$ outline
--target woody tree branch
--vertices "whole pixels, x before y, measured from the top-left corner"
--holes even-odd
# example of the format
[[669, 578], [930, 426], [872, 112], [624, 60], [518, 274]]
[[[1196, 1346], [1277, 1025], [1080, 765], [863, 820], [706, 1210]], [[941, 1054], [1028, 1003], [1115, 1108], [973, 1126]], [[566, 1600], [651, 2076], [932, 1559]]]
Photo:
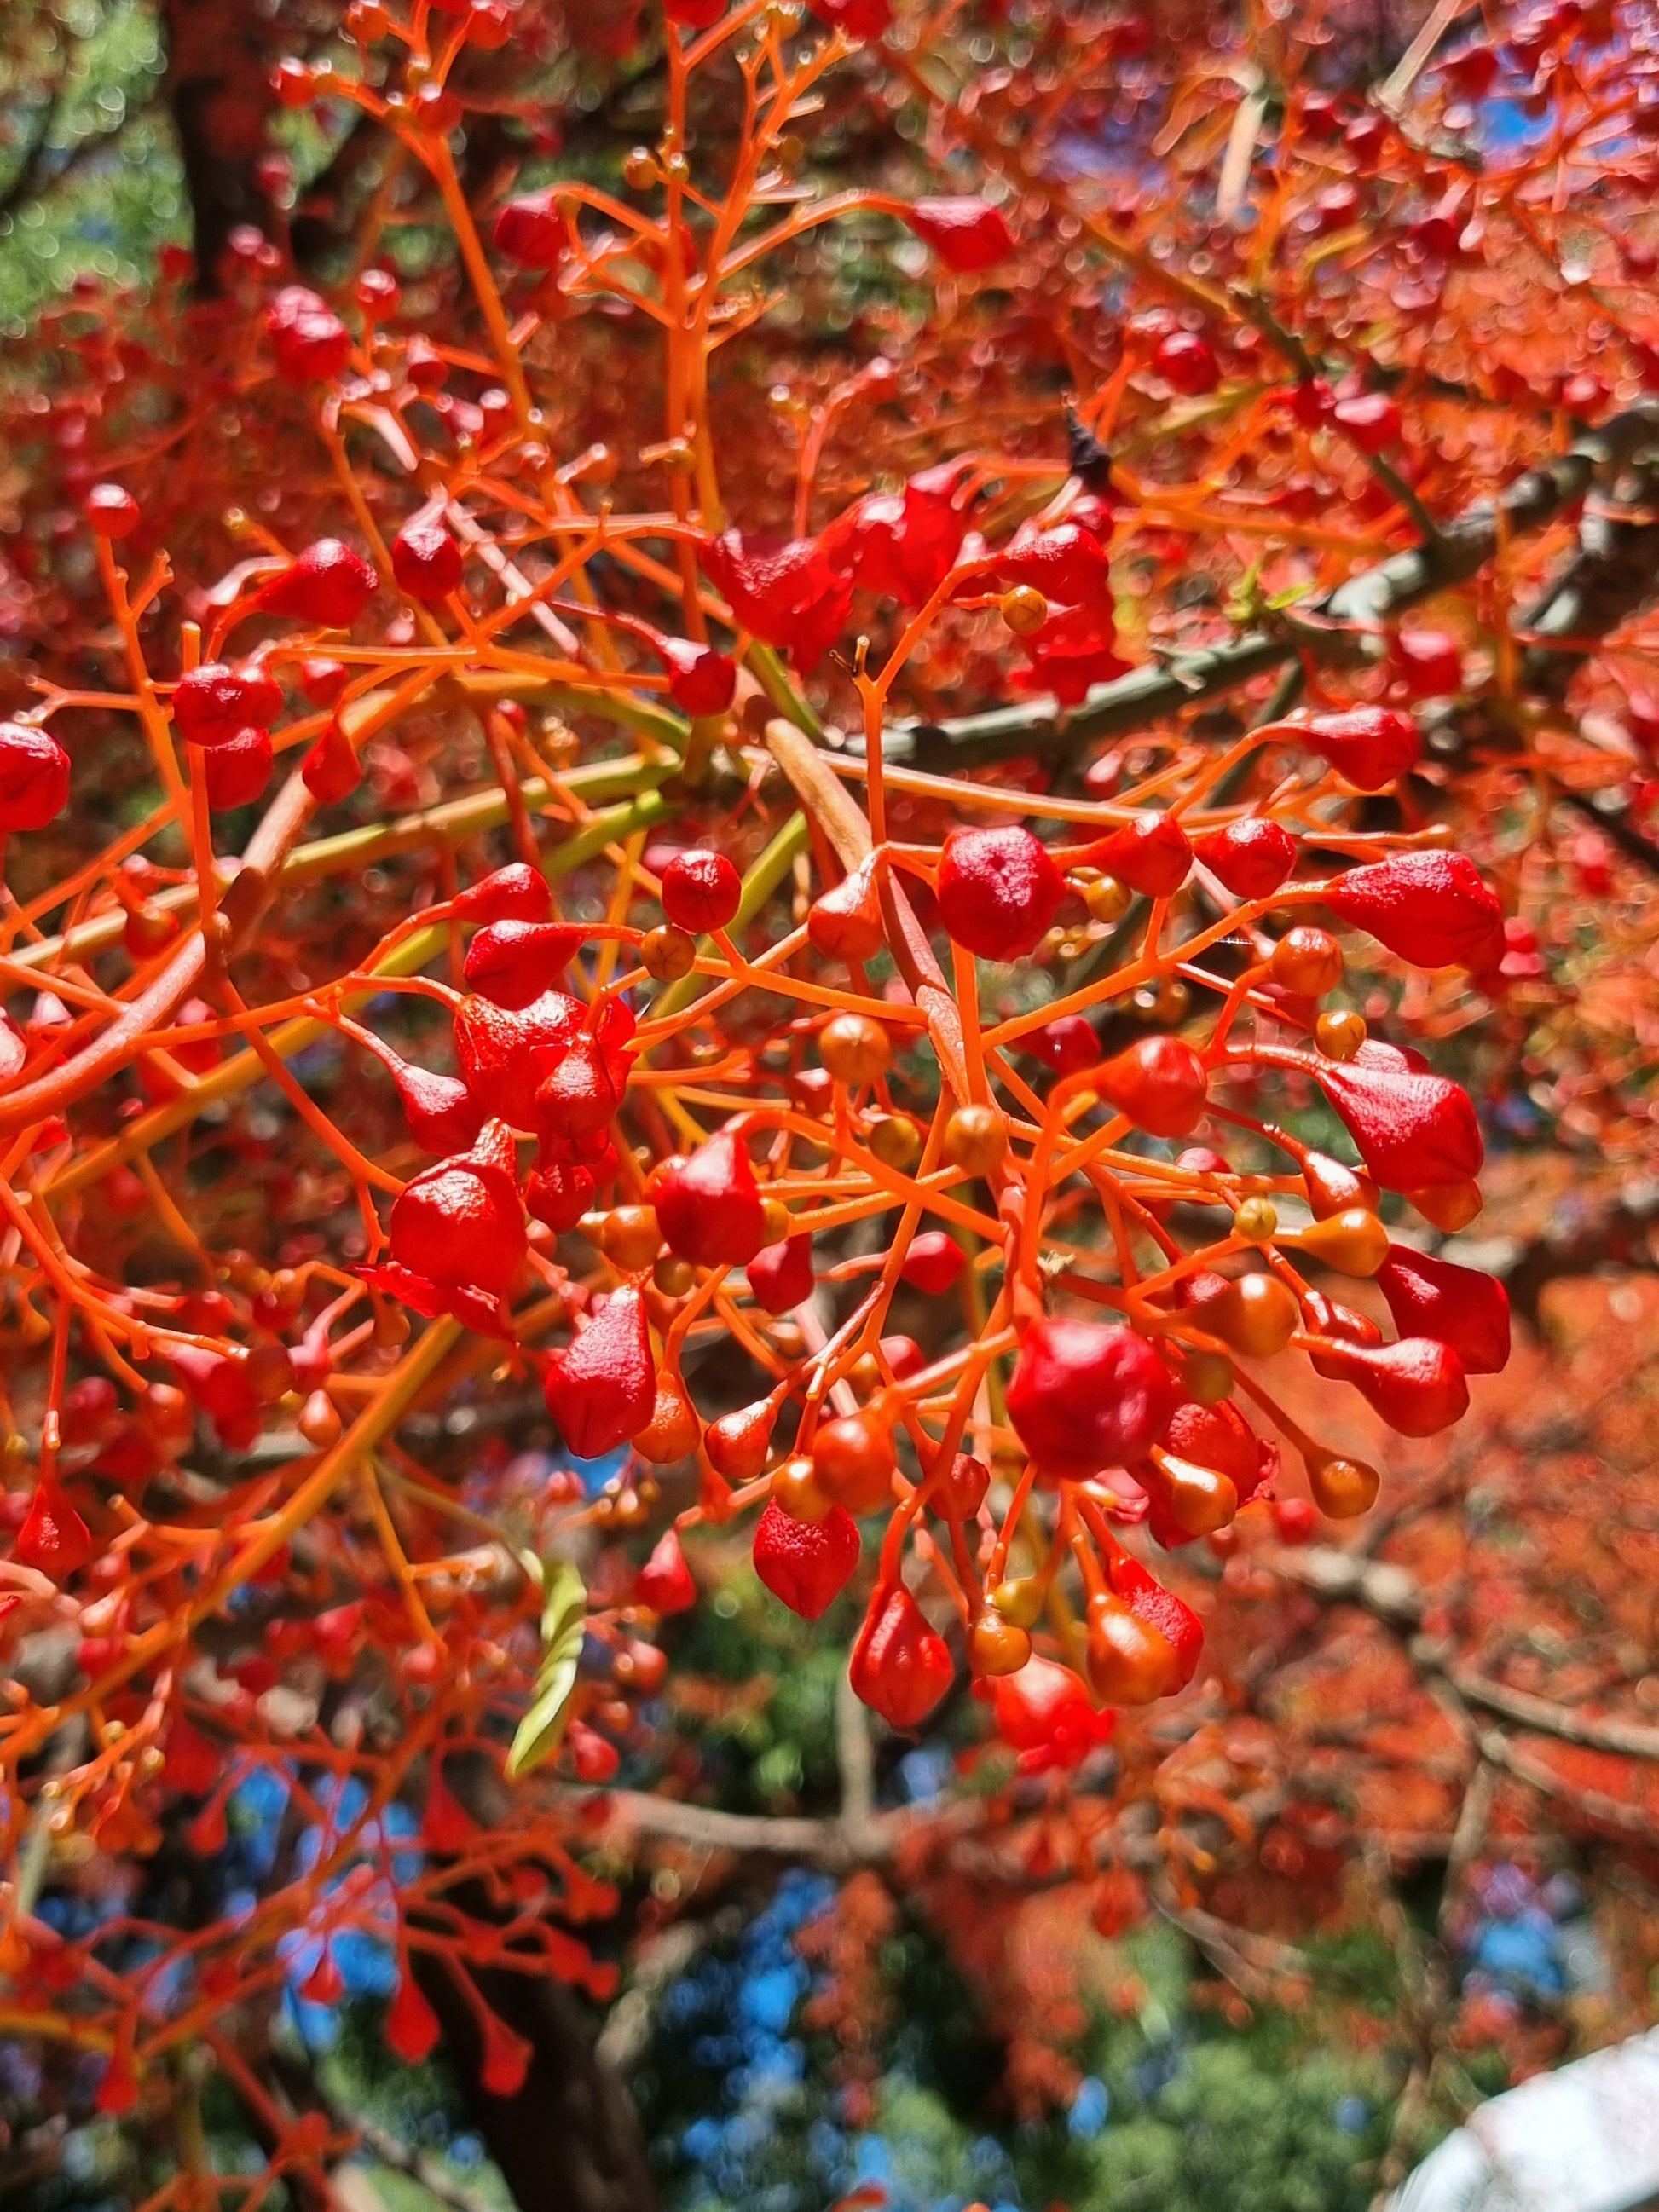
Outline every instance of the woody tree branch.
[[[1403, 611], [1450, 586], [1470, 580], [1515, 535], [1537, 530], [1585, 497], [1596, 479], [1615, 477], [1659, 436], [1659, 402], [1645, 401], [1582, 435], [1559, 457], [1517, 477], [1497, 499], [1475, 501], [1428, 542], [1353, 576], [1300, 615], [1288, 614], [1280, 628], [1249, 629], [1222, 647], [1169, 657], [1097, 689], [1075, 709], [1043, 700], [934, 724], [902, 725], [888, 732], [884, 750], [892, 763], [950, 774], [1014, 757], [1068, 750], [1083, 742], [1127, 734], [1192, 706], [1226, 694], [1297, 659], [1339, 660], [1363, 657], [1377, 633]], [[1573, 584], [1559, 581], [1545, 606], [1527, 617], [1529, 627], [1562, 614], [1627, 605], [1607, 571], [1607, 559], [1588, 555], [1581, 544]]]

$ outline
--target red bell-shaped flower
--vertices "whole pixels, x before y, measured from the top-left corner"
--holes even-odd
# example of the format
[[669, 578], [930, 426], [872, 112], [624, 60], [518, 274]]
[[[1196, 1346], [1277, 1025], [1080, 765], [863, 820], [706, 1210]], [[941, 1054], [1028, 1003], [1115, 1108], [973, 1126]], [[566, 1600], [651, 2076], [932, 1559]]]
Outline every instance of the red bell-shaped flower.
[[267, 731], [283, 705], [281, 688], [265, 669], [258, 662], [246, 662], [235, 666], [213, 662], [188, 672], [180, 678], [173, 695], [173, 717], [181, 735], [192, 744], [205, 747], [224, 744], [251, 727]]
[[656, 1370], [642, 1294], [630, 1285], [613, 1291], [571, 1344], [550, 1360], [544, 1378], [545, 1401], [570, 1450], [581, 1458], [596, 1458], [629, 1441], [650, 1423], [656, 1404]]
[[848, 1675], [856, 1695], [899, 1730], [915, 1730], [940, 1701], [954, 1679], [954, 1666], [947, 1646], [928, 1623], [908, 1589], [901, 1583], [884, 1595], [879, 1589], [873, 1595], [851, 1656]]
[[1430, 1337], [1450, 1347], [1468, 1373], [1497, 1373], [1507, 1364], [1510, 1348], [1510, 1299], [1503, 1284], [1492, 1276], [1394, 1243], [1376, 1279], [1402, 1337]]
[[1039, 1321], [1024, 1336], [1007, 1400], [1009, 1418], [1037, 1466], [1052, 1475], [1083, 1480], [1104, 1468], [1133, 1465], [1161, 1437], [1180, 1396], [1170, 1369], [1147, 1340], [1128, 1328], [1081, 1320], [1050, 1318]]
[[689, 1610], [696, 1603], [697, 1589], [685, 1559], [678, 1532], [672, 1527], [662, 1535], [635, 1580], [635, 1595], [638, 1602], [665, 1616]]
[[1466, 854], [1454, 852], [1422, 851], [1398, 854], [1350, 872], [1330, 884], [1324, 897], [1334, 912], [1369, 932], [1391, 951], [1417, 965], [1431, 969], [1455, 963], [1479, 972], [1499, 964], [1505, 952], [1502, 911], [1496, 896]]
[[818, 1620], [847, 1584], [859, 1559], [860, 1541], [856, 1524], [842, 1507], [835, 1504], [822, 1520], [806, 1523], [785, 1512], [775, 1502], [769, 1501], [757, 1526], [752, 1556], [759, 1580], [791, 1610], [807, 1621]]
[[1399, 1434], [1419, 1438], [1435, 1434], [1457, 1422], [1468, 1409], [1468, 1392], [1462, 1363], [1447, 1345], [1425, 1336], [1402, 1338], [1397, 1344], [1372, 1346], [1328, 1346], [1322, 1354], [1322, 1372], [1355, 1385], [1386, 1423]]
[[811, 1294], [814, 1282], [811, 1236], [788, 1237], [757, 1253], [746, 1264], [747, 1279], [757, 1300], [768, 1312], [779, 1315], [792, 1311]]
[[763, 1203], [743, 1138], [729, 1128], [718, 1131], [686, 1158], [664, 1164], [653, 1177], [648, 1189], [664, 1237], [673, 1252], [697, 1265], [710, 1267], [746, 1264], [762, 1250], [764, 1235]]
[[915, 203], [906, 217], [911, 228], [953, 273], [976, 273], [996, 265], [1013, 252], [1013, 239], [1001, 210], [975, 197], [926, 198]]
[[1311, 1068], [1354, 1140], [1369, 1174], [1384, 1189], [1406, 1192], [1467, 1182], [1479, 1174], [1485, 1152], [1474, 1108], [1466, 1091], [1455, 1082], [1405, 1066], [1380, 1065], [1368, 1060], [1369, 1046], [1350, 1063], [1319, 1062]]
[[1017, 826], [988, 829], [956, 828], [945, 838], [939, 866], [937, 890], [940, 915], [951, 939], [981, 957], [1006, 963], [1033, 953], [1051, 924], [1065, 892], [1064, 880], [1043, 846], [1028, 830]]
[[1237, 896], [1255, 901], [1270, 896], [1293, 872], [1298, 852], [1294, 839], [1278, 823], [1258, 817], [1246, 817], [1195, 839], [1194, 849], [1197, 860]]
[[283, 572], [261, 589], [258, 602], [267, 612], [295, 617], [315, 626], [348, 629], [366, 607], [379, 583], [374, 569], [362, 556], [337, 538], [324, 538], [306, 547]]
[[498, 1296], [507, 1291], [526, 1253], [524, 1212], [514, 1176], [503, 1164], [504, 1127], [499, 1122], [487, 1126], [474, 1148], [427, 1170], [408, 1184], [392, 1206], [389, 1225], [392, 1256], [398, 1264], [441, 1286], [473, 1286]]
[[515, 862], [495, 870], [458, 893], [450, 902], [453, 912], [462, 920], [484, 925], [508, 921], [544, 922], [552, 912], [552, 888], [540, 871], [523, 862]]
[[469, 988], [511, 1010], [521, 1010], [555, 987], [589, 933], [579, 925], [511, 918], [489, 921], [475, 933], [465, 957], [463, 978]]
[[1153, 898], [1169, 897], [1185, 882], [1192, 866], [1193, 848], [1178, 820], [1166, 812], [1142, 811], [1089, 848], [1087, 860], [1131, 889]]

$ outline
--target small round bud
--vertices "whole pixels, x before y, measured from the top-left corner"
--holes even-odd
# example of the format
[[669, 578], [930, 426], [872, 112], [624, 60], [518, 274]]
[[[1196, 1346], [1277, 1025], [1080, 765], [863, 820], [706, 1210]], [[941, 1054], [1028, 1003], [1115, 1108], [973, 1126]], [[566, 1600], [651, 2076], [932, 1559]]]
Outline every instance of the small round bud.
[[1030, 1630], [1040, 1617], [1048, 1595], [1048, 1584], [1039, 1577], [1032, 1576], [1004, 1581], [988, 1591], [989, 1600], [1000, 1619], [1016, 1626]]
[[854, 1089], [874, 1082], [885, 1073], [890, 1061], [890, 1048], [885, 1030], [872, 1018], [863, 1014], [844, 1013], [832, 1017], [819, 1036], [819, 1055], [824, 1067], [838, 1080]]
[[1029, 1632], [1004, 1620], [994, 1609], [988, 1608], [975, 1622], [969, 1637], [969, 1667], [976, 1675], [999, 1676], [1017, 1673], [1030, 1656], [1032, 1644]]
[[641, 946], [641, 963], [651, 977], [661, 982], [676, 981], [691, 971], [696, 951], [695, 939], [685, 931], [668, 923], [654, 927], [646, 933]]
[[1322, 1513], [1333, 1519], [1356, 1518], [1368, 1511], [1374, 1504], [1381, 1486], [1378, 1473], [1367, 1465], [1337, 1456], [1309, 1465], [1309, 1485]]
[[1220, 1354], [1194, 1351], [1187, 1355], [1182, 1371], [1184, 1382], [1190, 1396], [1200, 1405], [1211, 1406], [1223, 1402], [1232, 1395], [1235, 1377], [1231, 1362]]
[[337, 1441], [343, 1431], [341, 1415], [325, 1389], [318, 1389], [308, 1395], [302, 1407], [296, 1425], [302, 1437], [318, 1449], [327, 1449]]
[[691, 1263], [678, 1255], [665, 1253], [656, 1260], [653, 1271], [653, 1280], [657, 1289], [668, 1297], [681, 1298], [688, 1296], [696, 1286], [696, 1273]]
[[817, 1484], [811, 1458], [799, 1456], [787, 1461], [772, 1474], [770, 1497], [781, 1510], [798, 1521], [814, 1525], [828, 1517], [833, 1502]]
[[629, 152], [623, 163], [623, 178], [629, 189], [635, 191], [646, 191], [661, 181], [661, 171], [655, 157], [647, 148], [637, 147]]
[[1268, 964], [1273, 982], [1295, 996], [1319, 997], [1341, 981], [1344, 967], [1341, 949], [1329, 933], [1314, 927], [1298, 924], [1275, 945]]
[[1353, 1010], [1323, 1012], [1317, 1019], [1315, 1034], [1318, 1048], [1324, 1055], [1336, 1061], [1350, 1061], [1366, 1041], [1369, 1030], [1364, 1017]]
[[1133, 902], [1133, 894], [1122, 883], [1109, 876], [1100, 876], [1087, 884], [1083, 892], [1085, 902], [1092, 919], [1103, 924], [1115, 923], [1127, 913]]
[[626, 1206], [615, 1208], [606, 1217], [599, 1235], [600, 1248], [620, 1272], [637, 1272], [652, 1265], [661, 1247], [661, 1234], [654, 1208], [640, 1206]]
[[999, 610], [1006, 624], [1016, 635], [1027, 636], [1039, 629], [1048, 619], [1049, 612], [1048, 602], [1041, 592], [1029, 586], [1018, 586], [1006, 592], [999, 601]]
[[867, 1137], [868, 1148], [877, 1159], [896, 1170], [902, 1171], [911, 1167], [921, 1153], [922, 1136], [916, 1124], [906, 1115], [878, 1115], [870, 1124]]
[[89, 525], [96, 535], [112, 542], [125, 538], [137, 527], [141, 513], [136, 499], [122, 486], [111, 483], [101, 483], [94, 486], [86, 496], [83, 511]]
[[1253, 1196], [1242, 1200], [1233, 1218], [1234, 1233], [1252, 1244], [1262, 1244], [1270, 1242], [1278, 1230], [1279, 1219], [1276, 1208], [1269, 1199], [1260, 1196]]
[[974, 1176], [985, 1176], [994, 1173], [1002, 1163], [1007, 1151], [1008, 1137], [1006, 1119], [989, 1104], [973, 1103], [957, 1109], [949, 1118], [944, 1134], [941, 1150], [948, 1164]]

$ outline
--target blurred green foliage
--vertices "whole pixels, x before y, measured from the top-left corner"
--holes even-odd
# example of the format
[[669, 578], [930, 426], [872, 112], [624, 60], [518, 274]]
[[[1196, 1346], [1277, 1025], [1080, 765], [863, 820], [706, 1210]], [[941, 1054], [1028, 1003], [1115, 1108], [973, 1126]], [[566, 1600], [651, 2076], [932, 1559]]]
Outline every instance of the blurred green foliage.
[[37, 309], [85, 270], [115, 284], [136, 283], [147, 274], [162, 243], [188, 243], [189, 224], [182, 173], [170, 122], [158, 94], [164, 58], [157, 17], [149, 0], [7, 0], [0, 9], [0, 333], [21, 337]]

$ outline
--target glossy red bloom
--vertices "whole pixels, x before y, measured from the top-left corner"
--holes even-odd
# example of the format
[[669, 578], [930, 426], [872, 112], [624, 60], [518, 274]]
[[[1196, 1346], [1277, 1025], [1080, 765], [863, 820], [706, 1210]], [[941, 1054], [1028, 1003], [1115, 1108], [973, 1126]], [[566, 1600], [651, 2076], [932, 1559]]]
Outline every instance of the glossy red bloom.
[[696, 1605], [698, 1589], [688, 1566], [677, 1530], [671, 1527], [660, 1538], [636, 1579], [635, 1589], [635, 1600], [660, 1615], [670, 1615], [688, 1610]]
[[820, 541], [831, 568], [849, 576], [856, 586], [907, 605], [924, 605], [945, 579], [958, 556], [968, 523], [956, 497], [966, 465], [957, 459], [911, 477], [902, 493], [868, 495], [855, 502], [826, 528]]
[[1389, 951], [1420, 967], [1431, 968], [1456, 964], [1479, 972], [1497, 965], [1504, 957], [1503, 915], [1496, 896], [1467, 855], [1457, 852], [1421, 851], [1398, 854], [1350, 871], [1332, 884], [1325, 900], [1335, 914], [1370, 933]]
[[254, 802], [268, 785], [275, 763], [274, 751], [268, 731], [251, 726], [203, 751], [199, 769], [204, 779], [210, 808], [221, 811]]
[[761, 1252], [764, 1234], [763, 1204], [744, 1139], [730, 1128], [717, 1131], [686, 1158], [664, 1164], [653, 1176], [647, 1188], [665, 1238], [672, 1251], [702, 1267], [745, 1265]]
[[93, 1553], [88, 1528], [57, 1480], [45, 1478], [37, 1483], [26, 1518], [17, 1531], [12, 1556], [23, 1566], [31, 1567], [60, 1583], [88, 1563]]
[[825, 957], [849, 962], [868, 961], [885, 942], [886, 932], [873, 854], [812, 902], [807, 918], [808, 934], [814, 949]]
[[954, 1288], [966, 1263], [966, 1254], [957, 1240], [943, 1231], [927, 1231], [912, 1237], [901, 1273], [901, 1280], [930, 1297], [942, 1297]]
[[70, 763], [68, 754], [48, 731], [28, 724], [0, 721], [0, 832], [39, 830], [47, 826], [62, 811], [69, 798]]
[[405, 1957], [398, 1986], [387, 2008], [382, 2025], [382, 2034], [389, 2051], [408, 2066], [416, 2066], [430, 2055], [439, 2040], [441, 2027], [436, 2014], [416, 1981]]
[[442, 1161], [411, 1180], [394, 1202], [389, 1221], [392, 1253], [397, 1263], [441, 1286], [466, 1285], [500, 1296], [511, 1287], [526, 1251], [523, 1208], [514, 1177], [506, 1163], [511, 1159], [511, 1141], [500, 1122], [487, 1126], [474, 1150]]
[[905, 217], [915, 232], [953, 273], [977, 273], [995, 266], [1012, 254], [1014, 240], [1001, 210], [975, 197], [929, 198], [917, 201]]
[[577, 1139], [590, 1137], [607, 1127], [616, 1112], [619, 1098], [605, 1055], [596, 1040], [584, 1034], [544, 1077], [537, 1091], [538, 1127], [545, 1139]]
[[1320, 1062], [1312, 1068], [1357, 1146], [1368, 1174], [1385, 1190], [1408, 1191], [1467, 1182], [1478, 1176], [1485, 1152], [1477, 1117], [1468, 1093], [1455, 1082], [1409, 1067], [1370, 1063], [1363, 1052], [1349, 1063]]
[[534, 1218], [560, 1234], [573, 1229], [592, 1206], [596, 1194], [596, 1179], [591, 1169], [580, 1162], [539, 1161], [526, 1182], [524, 1195], [527, 1212]]
[[124, 487], [111, 482], [94, 485], [83, 502], [83, 513], [95, 534], [112, 542], [125, 539], [137, 528], [141, 518], [137, 502]]
[[223, 744], [249, 728], [268, 731], [283, 706], [282, 688], [260, 662], [246, 661], [234, 666], [221, 663], [209, 663], [181, 675], [173, 695], [173, 714], [179, 731], [189, 742], [205, 747]]
[[1497, 1373], [1506, 1365], [1510, 1351], [1510, 1300], [1503, 1284], [1491, 1275], [1393, 1243], [1376, 1279], [1401, 1336], [1431, 1337], [1451, 1347], [1468, 1373]]
[[752, 1558], [759, 1580], [791, 1610], [807, 1621], [819, 1619], [850, 1580], [860, 1555], [860, 1540], [855, 1522], [842, 1507], [833, 1504], [825, 1518], [809, 1524], [787, 1514], [775, 1502], [769, 1502], [756, 1528]]
[[998, 1737], [1019, 1756], [1020, 1771], [1032, 1774], [1077, 1767], [1091, 1751], [1109, 1741], [1115, 1726], [1115, 1712], [1097, 1709], [1081, 1677], [1069, 1668], [1034, 1655], [1014, 1674], [991, 1678], [988, 1684], [976, 1687], [975, 1694], [989, 1698]]
[[1110, 682], [1125, 672], [1127, 665], [1115, 651], [1115, 624], [1110, 599], [1103, 595], [1078, 606], [1060, 609], [1024, 641], [1030, 666], [1014, 679], [1026, 688], [1046, 687], [1061, 706], [1079, 704], [1096, 685]]
[[462, 919], [483, 924], [514, 921], [544, 921], [552, 914], [552, 889], [539, 870], [518, 861], [495, 870], [458, 893], [451, 902], [453, 912]]
[[1162, 1435], [1180, 1398], [1170, 1370], [1148, 1341], [1127, 1328], [1080, 1320], [1048, 1317], [1030, 1328], [1022, 1342], [1007, 1400], [1008, 1416], [1030, 1455], [1047, 1474], [1081, 1480], [1105, 1468], [1127, 1467], [1141, 1459]]
[[1207, 1103], [1207, 1076], [1195, 1053], [1178, 1037], [1161, 1034], [1141, 1039], [1104, 1065], [1094, 1084], [1101, 1097], [1153, 1137], [1173, 1138], [1189, 1134], [1204, 1115]]
[[1245, 1502], [1278, 1469], [1278, 1449], [1263, 1440], [1231, 1402], [1206, 1406], [1188, 1400], [1175, 1409], [1160, 1442], [1174, 1456], [1224, 1474], [1234, 1484], [1240, 1503]]
[[1166, 1589], [1133, 1556], [1119, 1552], [1109, 1564], [1113, 1592], [1126, 1601], [1138, 1618], [1158, 1631], [1170, 1644], [1173, 1656], [1173, 1674], [1164, 1693], [1186, 1686], [1192, 1680], [1203, 1645], [1203, 1627], [1196, 1614], [1182, 1600]]
[[728, 656], [708, 644], [665, 636], [659, 641], [658, 647], [669, 670], [669, 696], [679, 711], [693, 717], [719, 715], [729, 709], [736, 692], [737, 665]]
[[656, 1372], [643, 1297], [635, 1287], [628, 1285], [612, 1292], [569, 1346], [550, 1360], [544, 1381], [547, 1405], [569, 1449], [581, 1458], [599, 1457], [639, 1434], [650, 1423], [656, 1403]]
[[1073, 606], [1096, 601], [1109, 593], [1109, 568], [1106, 545], [1096, 532], [1076, 521], [1065, 521], [1042, 529], [1030, 523], [1022, 526], [997, 559], [999, 568], [1014, 582], [1041, 592], [1050, 602]]
[[1193, 848], [1196, 858], [1231, 891], [1243, 899], [1259, 900], [1270, 896], [1293, 872], [1298, 854], [1295, 840], [1278, 823], [1259, 817], [1246, 817], [1197, 838]]
[[305, 286], [293, 285], [279, 290], [266, 314], [266, 326], [279, 374], [288, 382], [301, 384], [330, 380], [347, 366], [350, 354], [350, 333], [319, 295]]
[[1402, 421], [1398, 405], [1384, 393], [1367, 392], [1337, 400], [1330, 416], [1333, 422], [1364, 452], [1376, 455], [1399, 441]]
[[682, 27], [695, 29], [707, 29], [719, 21], [725, 12], [726, 0], [664, 0], [664, 12], [668, 21]]
[[246, 1449], [259, 1431], [260, 1414], [242, 1358], [226, 1356], [201, 1346], [175, 1343], [167, 1349], [168, 1364], [186, 1395], [209, 1417], [222, 1443], [230, 1449]]
[[1091, 847], [1086, 854], [1087, 862], [1109, 874], [1132, 890], [1154, 898], [1168, 898], [1185, 882], [1192, 866], [1193, 848], [1178, 820], [1166, 812], [1142, 811]]
[[1352, 786], [1364, 792], [1382, 790], [1414, 766], [1420, 754], [1420, 733], [1411, 717], [1384, 707], [1364, 706], [1344, 712], [1311, 716], [1306, 723], [1275, 726], [1274, 735], [1281, 731], [1321, 753]]
[[459, 588], [464, 570], [461, 550], [441, 519], [430, 516], [411, 520], [398, 533], [392, 547], [393, 573], [398, 588], [410, 598], [423, 605], [440, 605]]
[[1200, 334], [1177, 330], [1161, 338], [1154, 351], [1153, 368], [1178, 392], [1186, 397], [1203, 396], [1216, 389], [1220, 380], [1220, 370], [1212, 345]]
[[844, 629], [850, 609], [853, 586], [850, 578], [833, 571], [817, 539], [773, 540], [729, 530], [699, 548], [699, 558], [705, 573], [726, 599], [739, 624], [765, 642], [789, 652], [793, 663], [808, 674]]
[[389, 1066], [410, 1134], [422, 1148], [443, 1158], [462, 1152], [476, 1139], [482, 1126], [482, 1116], [465, 1084], [456, 1078], [433, 1073], [407, 1062], [384, 1048], [381, 1054]]
[[954, 1678], [954, 1666], [948, 1647], [927, 1620], [908, 1588], [900, 1583], [884, 1596], [879, 1590], [873, 1595], [851, 1656], [848, 1673], [854, 1692], [898, 1730], [915, 1730], [945, 1696]]
[[842, 29], [849, 39], [867, 41], [881, 37], [892, 24], [891, 0], [807, 0], [811, 13], [832, 29]]
[[1390, 643], [1390, 663], [1411, 697], [1417, 699], [1452, 696], [1462, 690], [1462, 654], [1457, 640], [1445, 632], [1425, 629], [1402, 629]]
[[1070, 1014], [1054, 1018], [1040, 1029], [1028, 1033], [1021, 1041], [1025, 1048], [1060, 1075], [1074, 1073], [1096, 1064], [1100, 1059], [1100, 1042], [1093, 1026], [1084, 1015]]
[[551, 186], [508, 200], [498, 212], [493, 234], [495, 249], [506, 258], [520, 265], [544, 272], [556, 268], [562, 258], [566, 243], [565, 226], [556, 207], [556, 190]]
[[[522, 1009], [503, 1009], [477, 994], [464, 998], [454, 1016], [455, 1049], [462, 1077], [481, 1109], [522, 1130], [537, 1127], [537, 1095], [541, 1083], [586, 1031], [588, 1008], [561, 991], [549, 989]], [[626, 1081], [633, 1017], [622, 1000], [607, 1000], [597, 1036], [615, 1087]]]
[[1321, 1372], [1353, 1384], [1385, 1422], [1399, 1434], [1417, 1438], [1435, 1434], [1455, 1423], [1468, 1409], [1468, 1393], [1463, 1364], [1449, 1345], [1426, 1336], [1408, 1336], [1392, 1345], [1372, 1346], [1332, 1344], [1322, 1354]]
[[581, 926], [541, 921], [507, 919], [489, 921], [478, 930], [468, 948], [463, 970], [466, 985], [500, 1006], [519, 1011], [555, 987], [588, 934]]
[[301, 764], [301, 777], [320, 805], [337, 804], [357, 788], [362, 779], [362, 770], [355, 749], [344, 729], [336, 718], [309, 748]]
[[955, 828], [946, 836], [939, 865], [937, 889], [940, 915], [951, 939], [981, 957], [1007, 962], [1032, 954], [1053, 921], [1065, 893], [1064, 880], [1044, 847], [1029, 830], [1012, 825], [993, 829]]
[[665, 918], [673, 925], [695, 935], [725, 928], [737, 918], [742, 897], [742, 882], [736, 867], [725, 854], [706, 848], [692, 848], [678, 852], [663, 870], [660, 879], [661, 902]]
[[597, 1731], [579, 1720], [571, 1723], [566, 1732], [566, 1746], [577, 1781], [600, 1788], [613, 1779], [622, 1763], [617, 1747]]
[[746, 1263], [746, 1274], [751, 1291], [766, 1311], [778, 1316], [793, 1310], [811, 1295], [814, 1283], [811, 1236], [788, 1237], [758, 1252]]
[[267, 611], [298, 618], [313, 624], [331, 628], [348, 629], [362, 613], [379, 586], [375, 569], [358, 553], [338, 538], [325, 538], [312, 544], [295, 557], [288, 568], [261, 590], [258, 601]]

